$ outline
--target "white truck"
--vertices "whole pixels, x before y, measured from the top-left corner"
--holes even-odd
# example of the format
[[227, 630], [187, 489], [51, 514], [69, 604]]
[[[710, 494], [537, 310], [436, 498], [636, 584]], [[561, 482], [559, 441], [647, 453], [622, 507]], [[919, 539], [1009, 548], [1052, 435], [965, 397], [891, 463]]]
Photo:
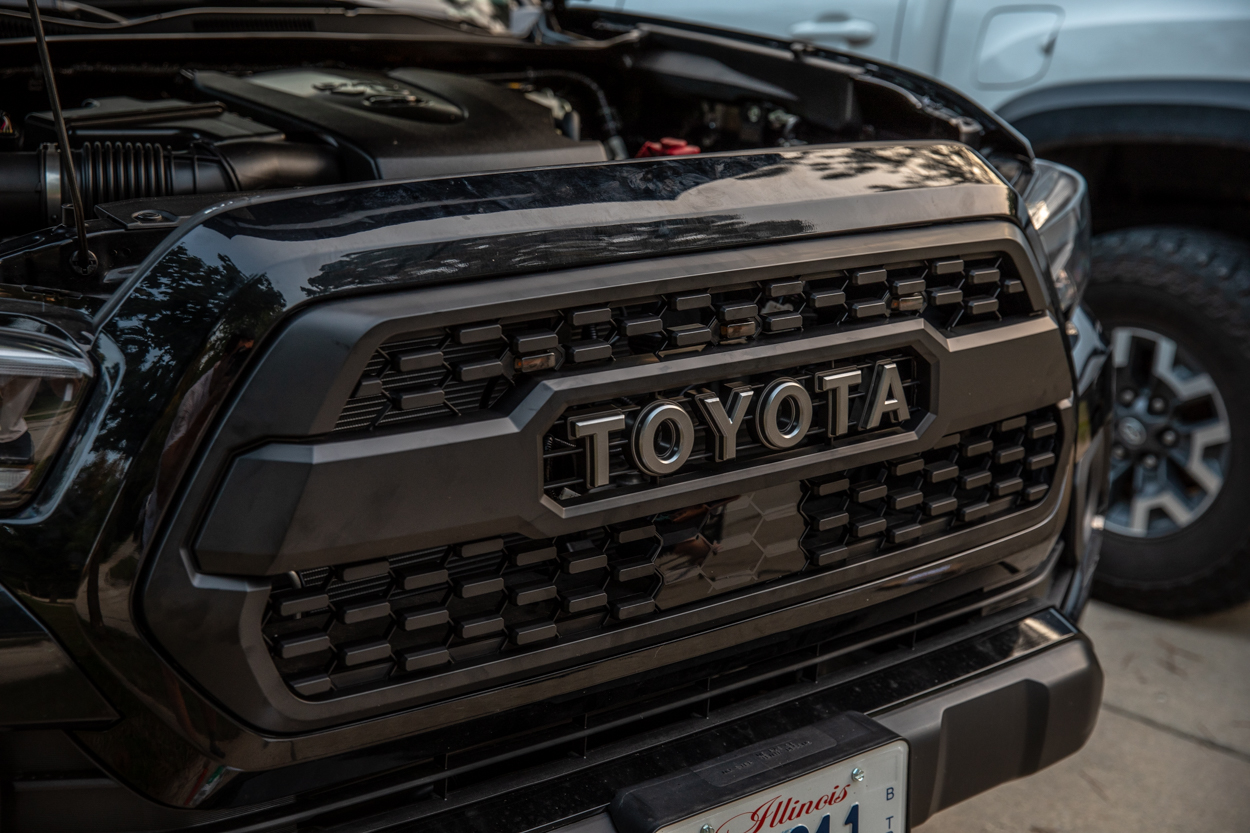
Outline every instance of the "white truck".
[[1243, 0], [1064, 0], [1047, 3], [1014, 3], [1002, 0], [591, 0], [569, 0], [572, 7], [587, 5], [746, 30], [793, 42], [804, 42], [933, 75], [1003, 116], [1028, 138], [1039, 155], [1079, 170], [1088, 181], [1094, 234], [1092, 280], [1085, 299], [1112, 334], [1117, 372], [1116, 442], [1113, 448], [1112, 497], [1105, 516], [1106, 537], [1095, 593], [1113, 601], [1153, 612], [1177, 615], [1210, 610], [1244, 599], [1250, 591], [1250, 386], [1245, 385], [1250, 353], [1250, 52], [1250, 2]]

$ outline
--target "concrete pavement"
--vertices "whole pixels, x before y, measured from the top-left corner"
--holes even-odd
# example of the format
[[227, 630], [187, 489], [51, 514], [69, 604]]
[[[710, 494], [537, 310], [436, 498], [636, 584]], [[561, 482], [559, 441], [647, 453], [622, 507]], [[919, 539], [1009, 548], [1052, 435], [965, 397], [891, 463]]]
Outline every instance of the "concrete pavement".
[[1088, 744], [1079, 753], [1032, 777], [1004, 785], [936, 815], [915, 833], [1144, 833], [1216, 831], [1250, 831], [1250, 603], [1230, 612], [1183, 621], [1163, 620], [1093, 602], [1080, 625], [1093, 639], [1106, 676], [1104, 703], [1098, 725]]

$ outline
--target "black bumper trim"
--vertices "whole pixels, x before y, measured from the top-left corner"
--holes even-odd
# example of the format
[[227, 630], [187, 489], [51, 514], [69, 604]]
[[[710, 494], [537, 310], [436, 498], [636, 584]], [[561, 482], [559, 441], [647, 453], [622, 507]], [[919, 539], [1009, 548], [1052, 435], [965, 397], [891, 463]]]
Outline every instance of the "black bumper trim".
[[987, 629], [985, 620], [924, 645], [925, 653], [900, 660], [898, 653], [832, 673], [818, 683], [804, 682], [709, 718], [702, 718], [590, 753], [587, 757], [501, 777], [457, 793], [440, 802], [418, 802], [388, 809], [369, 817], [357, 814], [343, 830], [366, 831], [419, 822], [423, 833], [535, 833], [543, 831], [611, 833], [614, 829], [603, 810], [619, 788], [660, 776], [848, 710], [865, 712], [909, 741], [913, 748], [910, 781], [910, 824], [917, 825], [934, 812], [998, 784], [1027, 775], [1078, 750], [1092, 731], [1102, 693], [1102, 673], [1088, 639], [1052, 608], [1022, 616], [1018, 608]]
[[875, 716], [879, 722], [906, 738], [911, 746], [909, 823], [917, 826], [934, 813], [1002, 783], [1034, 773], [1079, 750], [1093, 731], [1102, 697], [1103, 675], [1088, 637], [1079, 634], [1026, 659], [919, 701]]
[[41, 623], [4, 587], [0, 587], [0, 705], [0, 730], [46, 726], [70, 726], [89, 727], [109, 724], [117, 720], [117, 714]]

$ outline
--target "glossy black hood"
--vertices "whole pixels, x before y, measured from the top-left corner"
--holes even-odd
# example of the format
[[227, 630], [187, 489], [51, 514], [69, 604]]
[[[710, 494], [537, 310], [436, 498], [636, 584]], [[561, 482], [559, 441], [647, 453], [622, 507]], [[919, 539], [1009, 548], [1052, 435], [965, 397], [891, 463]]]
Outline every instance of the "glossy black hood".
[[698, 156], [540, 169], [411, 182], [375, 183], [224, 200], [201, 211], [155, 250], [97, 318], [101, 325], [124, 307], [128, 294], [162, 283], [183, 257], [226, 266], [276, 290], [287, 309], [326, 295], [423, 285], [809, 237], [1006, 215], [1023, 225], [1019, 197], [966, 146], [935, 142], [900, 144], [884, 143]]

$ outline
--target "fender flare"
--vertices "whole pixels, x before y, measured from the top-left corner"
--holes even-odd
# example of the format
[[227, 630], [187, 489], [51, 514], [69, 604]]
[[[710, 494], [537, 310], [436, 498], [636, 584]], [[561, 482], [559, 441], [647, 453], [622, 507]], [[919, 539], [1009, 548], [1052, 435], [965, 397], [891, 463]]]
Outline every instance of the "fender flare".
[[1113, 143], [1202, 143], [1250, 149], [1250, 81], [1206, 80], [1146, 80], [1083, 83], [1055, 86], [1029, 92], [1000, 106], [998, 114], [1028, 137], [1036, 150], [1059, 146]]

